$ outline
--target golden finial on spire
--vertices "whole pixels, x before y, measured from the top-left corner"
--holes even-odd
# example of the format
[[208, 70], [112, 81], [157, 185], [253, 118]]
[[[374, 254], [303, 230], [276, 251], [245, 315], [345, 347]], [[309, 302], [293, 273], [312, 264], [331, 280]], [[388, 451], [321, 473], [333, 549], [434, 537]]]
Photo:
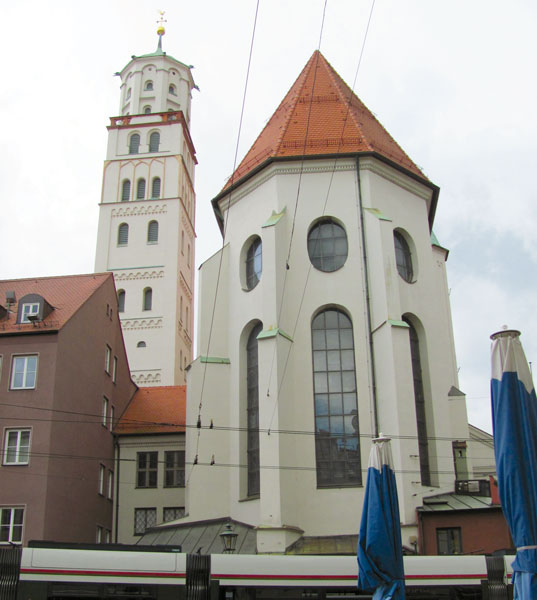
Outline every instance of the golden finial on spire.
[[157, 22], [158, 26], [157, 30], [157, 34], [160, 36], [164, 35], [165, 33], [164, 23], [168, 22], [166, 21], [168, 20], [164, 19], [165, 11], [161, 10], [159, 10], [160, 18]]

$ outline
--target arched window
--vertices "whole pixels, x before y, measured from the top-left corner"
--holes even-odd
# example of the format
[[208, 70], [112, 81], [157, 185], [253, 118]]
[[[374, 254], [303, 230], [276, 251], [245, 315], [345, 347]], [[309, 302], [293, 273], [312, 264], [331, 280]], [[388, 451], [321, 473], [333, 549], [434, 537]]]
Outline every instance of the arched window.
[[140, 135], [136, 133], [130, 137], [129, 144], [129, 153], [132, 154], [136, 154], [139, 152], [140, 140]]
[[310, 230], [308, 236], [308, 252], [311, 263], [317, 269], [326, 272], [331, 272], [336, 270], [343, 266], [346, 261], [348, 253], [348, 246], [346, 233], [343, 227], [330, 218], [324, 218], [316, 223]]
[[117, 243], [118, 246], [124, 246], [128, 244], [129, 228], [129, 227], [127, 223], [121, 223], [118, 228], [118, 232]]
[[415, 328], [407, 318], [403, 318], [409, 328], [409, 337], [413, 379], [418, 440], [421, 481], [422, 485], [427, 486], [431, 486], [431, 479], [426, 417], [425, 397], [423, 383], [422, 368], [420, 356], [420, 349], [419, 338]]
[[144, 88], [145, 91], [153, 91], [153, 82], [151, 81], [146, 81]]
[[160, 139], [160, 133], [158, 132], [152, 132], [150, 136], [149, 152], [157, 152], [159, 151]]
[[247, 251], [245, 265], [246, 285], [247, 289], [251, 290], [256, 287], [260, 279], [262, 271], [262, 243], [260, 237], [255, 237], [251, 243]]
[[176, 90], [176, 89], [175, 85], [171, 84], [169, 86], [169, 94], [173, 95], [177, 95]]
[[126, 95], [126, 101], [130, 99], [131, 95], [131, 88], [128, 88]]
[[411, 282], [413, 278], [413, 269], [410, 248], [404, 236], [398, 231], [394, 231], [394, 242], [396, 259], [397, 269], [400, 276], [407, 282]]
[[145, 288], [143, 292], [143, 309], [144, 311], [153, 309], [152, 308], [152, 289], [150, 288]]
[[120, 289], [122, 290], [118, 290], [117, 294], [118, 306], [118, 312], [124, 312], [125, 308], [125, 303], [126, 295], [125, 290]]
[[137, 344], [137, 348], [145, 348], [146, 346], [146, 342], [144, 341], [139, 341]]
[[260, 491], [260, 475], [259, 432], [259, 394], [258, 351], [258, 342], [257, 337], [262, 330], [262, 324], [258, 323], [253, 329], [248, 338], [246, 348], [247, 390], [247, 495], [252, 496], [259, 495]]
[[360, 485], [362, 481], [360, 459], [359, 431], [353, 333], [352, 323], [348, 316], [339, 310], [331, 308], [319, 313], [312, 322], [312, 337], [314, 388], [315, 434], [317, 482], [318, 487], [355, 484]]
[[159, 225], [157, 221], [153, 220], [149, 222], [148, 226], [147, 239], [147, 243], [153, 244], [158, 243], [159, 227]]
[[140, 178], [137, 182], [136, 197], [138, 200], [146, 198], [145, 197], [146, 181], [144, 178]]
[[151, 114], [151, 106], [145, 106], [143, 110], [143, 113], [146, 114]]
[[126, 202], [130, 200], [130, 195], [131, 183], [129, 179], [125, 179], [122, 184], [121, 199], [122, 202]]
[[152, 181], [152, 192], [151, 197], [154, 198], [158, 198], [160, 197], [161, 187], [161, 179], [158, 177], [154, 177]]

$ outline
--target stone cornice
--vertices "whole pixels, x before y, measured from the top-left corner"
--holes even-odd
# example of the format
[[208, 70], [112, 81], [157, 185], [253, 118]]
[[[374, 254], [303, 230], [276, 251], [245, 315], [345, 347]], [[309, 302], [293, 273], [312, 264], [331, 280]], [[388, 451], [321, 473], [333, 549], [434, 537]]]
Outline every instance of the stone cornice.
[[122, 271], [113, 271], [115, 281], [118, 282], [123, 281], [142, 280], [146, 280], [159, 279], [164, 277], [164, 270], [153, 270], [151, 271], [147, 270], [143, 270], [133, 269], [128, 272]]
[[154, 202], [155, 203], [143, 204], [123, 203], [127, 206], [113, 209], [112, 208], [111, 215], [113, 217], [141, 216], [163, 214], [167, 214], [167, 205]]
[[137, 319], [122, 318], [121, 321], [122, 328], [125, 330], [143, 330], [161, 328], [163, 327], [163, 317], [158, 317], [156, 318], [135, 318]]

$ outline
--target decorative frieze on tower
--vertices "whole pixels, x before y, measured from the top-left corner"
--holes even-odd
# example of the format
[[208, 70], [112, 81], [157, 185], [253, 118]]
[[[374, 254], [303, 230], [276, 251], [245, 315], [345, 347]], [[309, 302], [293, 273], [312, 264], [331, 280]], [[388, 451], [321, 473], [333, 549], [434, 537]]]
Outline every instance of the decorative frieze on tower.
[[160, 23], [158, 48], [154, 53], [134, 57], [117, 75], [121, 78], [120, 115], [110, 119], [107, 154], [104, 166], [95, 267], [96, 271], [113, 271], [118, 297], [118, 304], [132, 377], [139, 386], [178, 385], [185, 383], [185, 368], [192, 358], [192, 342], [195, 228], [194, 170], [196, 162], [195, 151], [189, 132], [192, 90], [195, 86], [190, 67], [168, 55], [162, 49], [163, 27]]

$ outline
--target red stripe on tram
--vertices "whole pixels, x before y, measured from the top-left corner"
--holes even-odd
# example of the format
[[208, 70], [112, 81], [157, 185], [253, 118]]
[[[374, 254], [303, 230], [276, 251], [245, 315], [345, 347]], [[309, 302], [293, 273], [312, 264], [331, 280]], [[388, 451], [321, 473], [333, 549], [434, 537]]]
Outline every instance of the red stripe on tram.
[[21, 568], [21, 574], [36, 575], [63, 575], [82, 576], [80, 575], [95, 576], [124, 577], [141, 577], [170, 578], [186, 578], [186, 573], [148, 572], [113, 571], [111, 571], [57, 569], [53, 569]]

